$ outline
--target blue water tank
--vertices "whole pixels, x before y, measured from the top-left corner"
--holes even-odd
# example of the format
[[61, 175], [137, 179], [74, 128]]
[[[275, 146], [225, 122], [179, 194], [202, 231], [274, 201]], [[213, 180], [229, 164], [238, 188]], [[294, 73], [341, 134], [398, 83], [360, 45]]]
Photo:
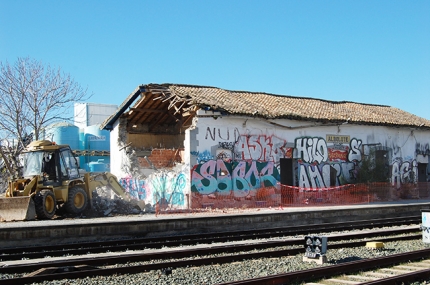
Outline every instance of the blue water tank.
[[96, 124], [98, 125], [94, 125], [90, 126], [84, 128], [85, 141], [84, 142], [84, 148], [88, 150], [107, 151], [109, 151], [110, 147], [110, 132], [106, 130], [100, 130], [100, 125]]
[[[85, 148], [85, 135], [84, 130], [85, 129], [81, 128], [79, 130], [79, 148], [80, 150], [84, 150]], [[88, 165], [86, 161], [86, 157], [81, 155], [78, 159], [79, 161], [79, 166], [81, 169], [85, 169], [88, 173], [89, 170]]]
[[48, 140], [52, 141], [59, 145], [69, 145], [72, 150], [76, 150], [80, 149], [79, 138], [79, 127], [76, 126], [70, 123], [64, 122], [55, 123], [47, 127], [45, 130], [44, 138]]
[[85, 135], [84, 130], [85, 129], [81, 128], [79, 130], [79, 148], [80, 150], [84, 150], [85, 148]]
[[[103, 151], [110, 152], [110, 132], [106, 130], [100, 130], [100, 124], [95, 124], [97, 125], [88, 126], [84, 128], [84, 149], [91, 151]], [[106, 172], [110, 170], [110, 156], [86, 156], [86, 162], [92, 172], [91, 167], [99, 169], [102, 167], [99, 165], [101, 160], [103, 164]], [[91, 163], [96, 162], [98, 163]]]
[[104, 163], [104, 159], [98, 159], [100, 160], [96, 161], [89, 162], [89, 168], [90, 172], [104, 172], [108, 170], [106, 167], [106, 164]]

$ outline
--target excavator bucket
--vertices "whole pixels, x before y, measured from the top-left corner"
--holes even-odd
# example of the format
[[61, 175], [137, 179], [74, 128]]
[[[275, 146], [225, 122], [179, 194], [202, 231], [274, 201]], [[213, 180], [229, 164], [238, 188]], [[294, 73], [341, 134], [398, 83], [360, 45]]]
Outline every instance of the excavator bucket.
[[0, 220], [9, 221], [30, 220], [34, 220], [36, 216], [35, 207], [34, 201], [31, 196], [23, 196], [21, 197], [16, 197], [0, 198]]

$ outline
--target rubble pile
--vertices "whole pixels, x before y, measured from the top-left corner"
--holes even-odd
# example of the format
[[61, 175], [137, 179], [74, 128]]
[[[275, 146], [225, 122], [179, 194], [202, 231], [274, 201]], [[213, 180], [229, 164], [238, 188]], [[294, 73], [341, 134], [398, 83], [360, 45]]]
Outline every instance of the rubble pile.
[[8, 185], [8, 179], [6, 177], [2, 177], [0, 174], [0, 194], [4, 194], [6, 192]]
[[106, 187], [100, 187], [93, 191], [92, 196], [93, 196], [91, 209], [86, 209], [85, 215], [98, 217], [102, 217], [118, 215], [132, 215], [141, 214], [150, 211], [146, 206], [142, 210], [137, 201], [132, 200], [128, 202], [117, 195], [110, 189]]

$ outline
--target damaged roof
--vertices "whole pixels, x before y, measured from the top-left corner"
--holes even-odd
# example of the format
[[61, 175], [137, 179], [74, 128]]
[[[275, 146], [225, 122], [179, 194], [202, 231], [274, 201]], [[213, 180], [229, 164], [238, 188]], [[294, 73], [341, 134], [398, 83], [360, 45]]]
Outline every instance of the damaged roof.
[[163, 124], [185, 126], [194, 115], [196, 110], [200, 108], [207, 110], [219, 111], [223, 114], [230, 114], [259, 117], [269, 119], [279, 119], [283, 118], [297, 120], [316, 121], [326, 123], [346, 122], [360, 124], [419, 127], [430, 128], [430, 121], [394, 107], [383, 105], [368, 104], [345, 101], [332, 101], [320, 99], [244, 91], [236, 91], [226, 90], [214, 87], [164, 83], [166, 84], [150, 84], [138, 86], [119, 107], [117, 111], [104, 121], [100, 128], [110, 130], [117, 119], [125, 116], [130, 124], [149, 124], [153, 126]]

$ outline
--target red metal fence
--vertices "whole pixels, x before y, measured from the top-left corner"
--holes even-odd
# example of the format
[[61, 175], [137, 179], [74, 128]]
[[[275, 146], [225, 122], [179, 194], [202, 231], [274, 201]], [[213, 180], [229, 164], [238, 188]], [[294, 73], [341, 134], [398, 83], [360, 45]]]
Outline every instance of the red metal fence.
[[327, 188], [302, 188], [293, 186], [281, 185], [278, 187], [269, 187], [261, 188], [252, 193], [243, 197], [236, 197], [233, 193], [230, 195], [201, 195], [193, 192], [191, 204], [193, 209], [237, 209], [254, 208], [287, 207], [324, 206], [341, 205], [364, 204], [375, 202], [381, 202], [398, 201], [404, 199], [430, 199], [430, 182], [422, 182], [414, 184], [405, 184], [398, 187], [389, 183], [379, 183], [351, 184]]

